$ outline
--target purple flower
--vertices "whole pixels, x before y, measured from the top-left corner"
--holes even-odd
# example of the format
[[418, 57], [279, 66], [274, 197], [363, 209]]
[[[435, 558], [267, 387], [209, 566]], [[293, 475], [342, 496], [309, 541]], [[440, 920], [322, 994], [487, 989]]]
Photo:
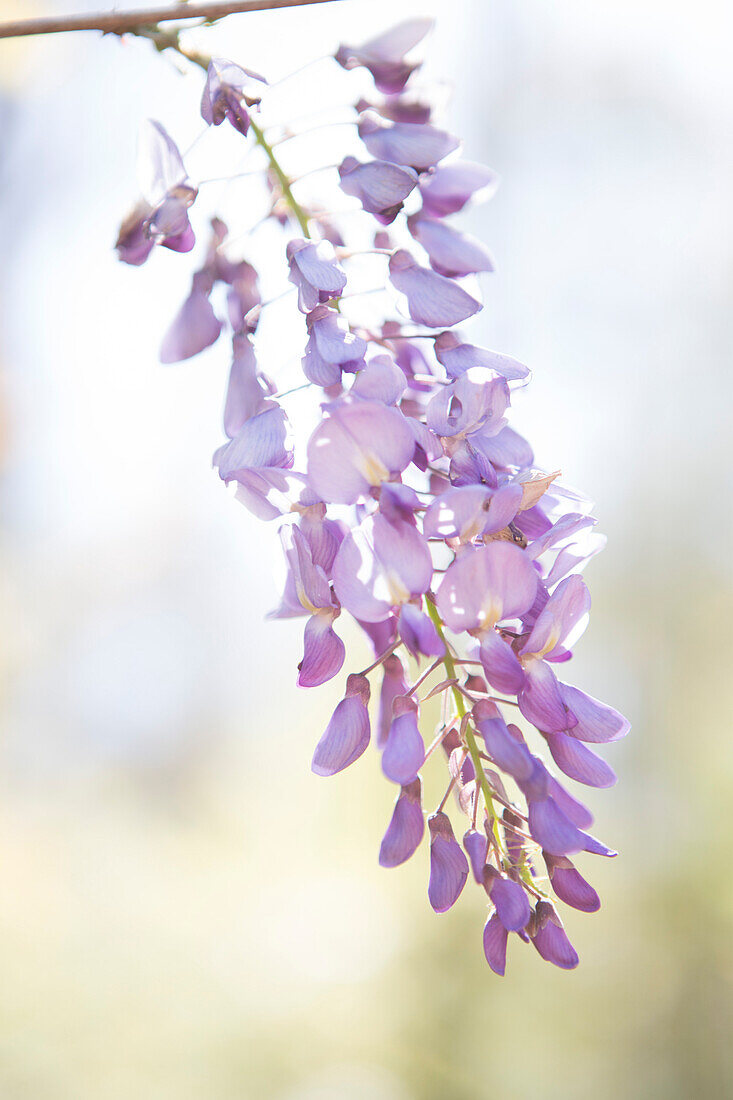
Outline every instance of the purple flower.
[[327, 727], [315, 750], [311, 766], [314, 773], [323, 776], [330, 776], [344, 769], [360, 757], [367, 748], [370, 738], [370, 727], [367, 707], [370, 695], [369, 682], [363, 675], [352, 674], [347, 678], [346, 695], [337, 706]]
[[407, 251], [399, 250], [390, 257], [389, 265], [390, 279], [395, 288], [406, 296], [409, 314], [413, 321], [433, 327], [451, 326], [467, 319], [482, 308], [480, 303], [454, 282], [428, 269], [421, 267]]
[[382, 757], [382, 769], [387, 779], [406, 787], [417, 778], [418, 772], [424, 761], [425, 749], [424, 743], [418, 727], [418, 708], [414, 700], [409, 696], [400, 696], [395, 699], [393, 705], [393, 719], [390, 725], [386, 743]]
[[250, 122], [248, 108], [259, 104], [267, 82], [260, 76], [222, 58], [215, 58], [210, 61], [201, 102], [201, 117], [210, 125], [219, 126], [226, 118], [236, 130], [244, 136], [248, 133]]
[[308, 444], [308, 480], [311, 487], [323, 501], [353, 505], [363, 493], [401, 472], [411, 460], [416, 443], [406, 420], [398, 410], [374, 402], [360, 401], [333, 407], [329, 416], [315, 429]]
[[481, 430], [481, 439], [497, 434], [505, 424], [504, 416], [509, 404], [509, 389], [505, 379], [481, 368], [471, 368], [454, 382], [442, 387], [429, 402], [426, 412], [426, 421], [429, 428], [439, 436], [448, 437], [471, 435]]
[[450, 153], [459, 147], [459, 140], [450, 134], [431, 125], [406, 122], [395, 122], [382, 118], [375, 111], [367, 110], [360, 117], [358, 125], [359, 135], [373, 158], [422, 171], [435, 165]]
[[306, 323], [309, 334], [305, 356], [302, 361], [305, 375], [310, 381], [322, 386], [330, 386], [340, 381], [342, 369], [355, 369], [363, 359], [367, 346], [365, 341], [351, 332], [345, 318], [325, 304], [319, 304], [306, 316]]
[[435, 912], [442, 913], [451, 908], [458, 898], [464, 887], [469, 873], [469, 866], [464, 854], [455, 838], [450, 821], [446, 814], [440, 812], [431, 816], [428, 821], [431, 836], [430, 859], [430, 875], [428, 893], [430, 903]]
[[149, 208], [144, 230], [150, 238], [175, 251], [184, 252], [190, 251], [196, 241], [186, 212], [196, 198], [197, 191], [189, 182], [179, 150], [162, 125], [154, 120], [149, 120], [141, 133], [138, 161], [138, 174], [142, 194]]
[[285, 469], [291, 467], [293, 454], [290, 442], [287, 418], [283, 410], [273, 402], [269, 402], [267, 408], [245, 422], [235, 436], [216, 453], [214, 460], [223, 481], [238, 480], [243, 472], [274, 468]]
[[590, 786], [602, 788], [613, 786], [616, 781], [616, 775], [610, 766], [579, 740], [562, 732], [546, 733], [546, 739], [554, 761], [563, 772], [572, 779]]
[[346, 275], [338, 262], [332, 245], [326, 240], [315, 242], [296, 237], [287, 245], [287, 256], [289, 264], [289, 279], [298, 289], [298, 301], [300, 310], [305, 313], [314, 310], [316, 306], [340, 295], [346, 285]]
[[358, 199], [364, 210], [376, 216], [380, 224], [391, 224], [402, 208], [404, 201], [417, 185], [419, 176], [413, 169], [381, 160], [375, 160], [365, 163], [361, 163], [351, 156], [347, 156], [339, 167], [339, 173], [341, 189], [347, 194]]
[[429, 215], [441, 218], [460, 211], [475, 194], [483, 191], [486, 197], [492, 197], [498, 186], [498, 176], [488, 168], [482, 165], [462, 160], [456, 160], [448, 164], [437, 167], [434, 171], [421, 179], [420, 184], [424, 212]]
[[530, 906], [526, 893], [520, 884], [507, 877], [503, 876], [494, 868], [489, 865], [484, 869], [484, 883], [488, 894], [496, 909], [497, 914], [501, 922], [507, 931], [519, 931], [524, 928], [530, 920], [531, 912]]
[[135, 207], [125, 218], [121, 224], [115, 246], [120, 260], [130, 265], [139, 266], [145, 262], [154, 246], [154, 242], [146, 232], [147, 221], [150, 213], [150, 208], [146, 202], [139, 202]]
[[[173, 363], [214, 344], [227, 317], [234, 335], [224, 414], [225, 441], [213, 458], [222, 480], [235, 483], [236, 498], [263, 521], [279, 518], [287, 568], [283, 593], [272, 618], [303, 618], [304, 634], [297, 683], [310, 688], [333, 678], [345, 665], [346, 647], [334, 628], [349, 613], [367, 638], [374, 657], [364, 672], [353, 673], [312, 758], [315, 774], [332, 775], [358, 759], [370, 744], [370, 676], [380, 685], [376, 738], [383, 773], [400, 791], [378, 855], [381, 866], [399, 866], [415, 852], [425, 832], [420, 771], [448, 765], [443, 785], [431, 778], [429, 904], [440, 913], [452, 907], [470, 875], [488, 894], [493, 909], [484, 929], [484, 953], [494, 973], [505, 974], [508, 934], [513, 933], [559, 967], [572, 968], [578, 959], [548, 898], [537, 860], [541, 851], [555, 896], [580, 911], [593, 912], [601, 901], [568, 857], [582, 851], [607, 857], [617, 854], [592, 835], [593, 813], [564, 786], [566, 776], [589, 787], [608, 787], [616, 776], [593, 746], [623, 737], [630, 726], [618, 712], [558, 678], [588, 620], [590, 598], [582, 576], [585, 565], [603, 546], [588, 499], [558, 484], [559, 472], [537, 470], [531, 446], [509, 423], [511, 398], [530, 373], [517, 359], [470, 343], [450, 329], [480, 311], [480, 300], [465, 288], [494, 266], [485, 245], [443, 220], [497, 187], [491, 170], [453, 157], [460, 141], [433, 123], [432, 95], [404, 87], [416, 65], [405, 57], [431, 24], [415, 19], [335, 56], [343, 68], [367, 67], [385, 97], [356, 103], [359, 136], [373, 160], [345, 156], [338, 170], [341, 190], [362, 205], [340, 213], [298, 187], [303, 168], [281, 164], [278, 138], [268, 143], [249, 113], [259, 102], [266, 81], [229, 61], [214, 58], [209, 67], [200, 111], [212, 127], [226, 120], [258, 151], [269, 202], [261, 239], [297, 289], [274, 315], [261, 299], [255, 267], [230, 251], [241, 237], [217, 217], [185, 301], [163, 341], [162, 358]], [[184, 252], [195, 242], [187, 211], [196, 197], [178, 149], [161, 125], [151, 122], [141, 146], [141, 203], [122, 225], [117, 245], [121, 260], [140, 266], [157, 243]], [[264, 339], [277, 346], [282, 324], [283, 375], [271, 378], [257, 331], [261, 321]], [[379, 286], [361, 286], [360, 265], [384, 272], [384, 260], [360, 260], [372, 250], [389, 256], [388, 275]], [[302, 380], [294, 377], [286, 327], [303, 333]], [[444, 809], [450, 803], [467, 818], [461, 847]], [[526, 733], [506, 718], [512, 705], [536, 728]], [[420, 248], [424, 264], [402, 247], [408, 232]], [[435, 697], [440, 721], [433, 734], [426, 704]], [[358, 280], [347, 295], [342, 255]], [[317, 239], [296, 235], [306, 224], [318, 226]], [[405, 660], [423, 665], [409, 684]], [[410, 321], [392, 317], [394, 295]], [[281, 119], [277, 136], [299, 133]]]
[[391, 357], [387, 355], [379, 355], [371, 359], [368, 364], [357, 372], [350, 393], [364, 399], [381, 402], [387, 405], [396, 405], [402, 396], [406, 387], [406, 380], [404, 374]]
[[573, 712], [577, 723], [568, 731], [574, 737], [589, 743], [603, 743], [617, 740], [625, 736], [630, 728], [629, 722], [618, 712], [576, 688], [560, 682], [559, 687], [564, 704]]
[[485, 834], [480, 832], [474, 828], [470, 828], [463, 836], [463, 845], [468, 855], [472, 872], [475, 880], [480, 885], [484, 884], [484, 870], [488, 849], [488, 840]]
[[520, 615], [532, 605], [537, 585], [537, 576], [525, 554], [518, 548], [501, 540], [479, 548], [466, 548], [448, 568], [437, 592], [437, 605], [443, 620], [451, 630], [458, 631], [480, 628], [487, 629], [503, 619], [510, 619]]
[[376, 622], [388, 618], [394, 609], [427, 591], [432, 577], [432, 562], [427, 544], [422, 536], [412, 524], [402, 521], [392, 523], [377, 513], [368, 517], [344, 538], [334, 563], [334, 586], [341, 605], [361, 621]]
[[431, 267], [439, 274], [450, 277], [462, 276], [480, 272], [493, 272], [494, 264], [488, 249], [478, 240], [439, 220], [419, 214], [408, 218], [408, 227], [413, 237], [427, 252]]
[[190, 294], [181, 307], [164, 338], [160, 349], [159, 358], [162, 363], [167, 364], [183, 361], [196, 355], [217, 341], [223, 325], [216, 316], [209, 300], [209, 291], [195, 275]]
[[474, 367], [483, 367], [503, 376], [507, 381], [524, 380], [529, 376], [529, 369], [511, 357], [468, 344], [462, 343], [454, 332], [446, 331], [436, 337], [434, 344], [436, 358], [444, 367], [449, 377], [456, 379]]
[[383, 674], [380, 692], [378, 724], [377, 729], [377, 745], [380, 749], [384, 748], [392, 721], [394, 700], [405, 693], [408, 686], [401, 659], [393, 653], [383, 661]]
[[280, 615], [298, 613], [296, 599], [302, 613], [311, 614], [304, 631], [304, 655], [299, 667], [298, 685], [304, 687], [317, 686], [329, 680], [341, 670], [345, 656], [345, 646], [333, 629], [333, 623], [340, 611], [332, 596], [328, 580], [322, 568], [314, 563], [310, 547], [303, 533], [297, 526], [290, 525], [281, 529], [281, 537], [289, 569], [289, 581]]
[[543, 852], [553, 890], [560, 899], [572, 907], [584, 912], [596, 912], [600, 907], [601, 903], [597, 893], [593, 888], [579, 873], [570, 860], [566, 857], [553, 856], [549, 853]]
[[518, 740], [511, 733], [496, 704], [488, 700], [479, 700], [474, 709], [474, 718], [478, 730], [484, 741], [487, 752], [495, 765], [518, 781], [528, 779], [533, 769], [532, 758], [522, 739]]
[[378, 89], [387, 94], [401, 92], [411, 74], [421, 63], [405, 61], [405, 55], [423, 39], [433, 26], [433, 20], [417, 18], [403, 22], [371, 39], [358, 47], [340, 46], [335, 56], [339, 64], [347, 70], [362, 66], [369, 70]]
[[403, 787], [397, 800], [391, 820], [381, 844], [379, 862], [382, 867], [394, 867], [403, 863], [412, 856], [419, 845], [424, 832], [424, 821], [421, 803], [421, 782], [418, 776], [412, 783]]
[[224, 414], [224, 429], [229, 438], [234, 437], [246, 421], [264, 410], [269, 394], [269, 388], [259, 375], [254, 348], [250, 339], [246, 334], [236, 334], [233, 338], [233, 356], [227, 389]]
[[578, 965], [579, 959], [565, 932], [561, 921], [553, 905], [549, 902], [539, 901], [531, 920], [529, 934], [534, 946], [542, 958], [562, 969], [573, 969]]
[[485, 926], [483, 936], [483, 942], [485, 957], [491, 969], [499, 976], [505, 976], [506, 956], [508, 933], [495, 911], [489, 918]]
[[442, 656], [445, 652], [445, 645], [439, 636], [431, 619], [413, 603], [404, 603], [400, 609], [398, 624], [398, 629], [401, 640], [412, 655], [416, 660], [420, 655], [429, 656]]

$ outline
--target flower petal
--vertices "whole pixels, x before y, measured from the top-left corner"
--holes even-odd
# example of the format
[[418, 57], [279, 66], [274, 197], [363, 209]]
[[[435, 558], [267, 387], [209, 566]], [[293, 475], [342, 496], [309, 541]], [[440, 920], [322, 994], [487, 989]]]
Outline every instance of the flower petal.
[[616, 781], [616, 776], [612, 768], [603, 760], [584, 745], [582, 741], [561, 732], [547, 734], [546, 738], [554, 761], [566, 775], [577, 781], [593, 787], [604, 788], [612, 786]]
[[403, 788], [397, 800], [392, 817], [381, 844], [379, 856], [379, 864], [386, 868], [398, 866], [410, 858], [420, 844], [424, 831], [424, 820], [421, 804], [421, 782], [418, 777], [413, 783]]
[[389, 265], [390, 279], [395, 288], [407, 297], [409, 315], [415, 322], [434, 327], [452, 326], [472, 316], [482, 308], [481, 304], [457, 284], [431, 270], [421, 267], [407, 251], [399, 250], [390, 257]]
[[442, 913], [451, 908], [458, 898], [464, 887], [469, 873], [469, 866], [461, 847], [455, 839], [450, 821], [444, 813], [440, 812], [428, 819], [431, 835], [430, 864], [430, 875], [428, 893], [430, 903], [435, 912]]
[[499, 976], [504, 976], [506, 964], [506, 955], [508, 934], [506, 929], [500, 920], [497, 913], [493, 913], [486, 923], [483, 934], [483, 943], [485, 956], [491, 970]]
[[323, 776], [330, 776], [344, 769], [361, 756], [369, 744], [370, 728], [367, 707], [369, 696], [369, 685], [364, 676], [350, 675], [347, 681], [346, 695], [337, 706], [327, 727], [315, 750], [311, 766], [314, 773]]
[[343, 642], [336, 634], [333, 628], [333, 616], [326, 614], [312, 615], [307, 621], [304, 634], [304, 656], [299, 666], [298, 685], [302, 687], [314, 687], [326, 682], [335, 676], [343, 665], [345, 657], [345, 647]]

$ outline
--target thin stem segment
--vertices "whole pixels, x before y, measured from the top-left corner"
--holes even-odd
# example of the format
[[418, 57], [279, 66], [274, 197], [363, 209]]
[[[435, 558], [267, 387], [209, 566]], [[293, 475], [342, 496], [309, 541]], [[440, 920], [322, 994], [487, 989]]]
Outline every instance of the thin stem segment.
[[[266, 138], [263, 130], [250, 115], [250, 129], [254, 136], [256, 142], [264, 151], [287, 204], [306, 238], [310, 238], [307, 213], [294, 197], [289, 179], [278, 159], [271, 144]], [[207, 72], [211, 58], [203, 53], [186, 49], [180, 44], [178, 31], [167, 32], [154, 28], [131, 28], [131, 33], [150, 39], [161, 53], [164, 49], [171, 49]]]
[[[489, 784], [484, 771], [477, 742], [468, 722], [466, 722], [464, 732], [467, 746], [485, 803], [487, 812], [491, 819], [492, 831], [498, 848], [504, 854], [504, 850], [498, 826], [498, 820]], [[431, 597], [426, 595], [427, 611], [446, 650], [443, 660], [448, 678], [453, 680], [457, 679], [454, 659], [445, 636], [443, 624], [437, 608]], [[452, 689], [458, 715], [462, 718], [468, 715], [463, 695], [455, 684]]]

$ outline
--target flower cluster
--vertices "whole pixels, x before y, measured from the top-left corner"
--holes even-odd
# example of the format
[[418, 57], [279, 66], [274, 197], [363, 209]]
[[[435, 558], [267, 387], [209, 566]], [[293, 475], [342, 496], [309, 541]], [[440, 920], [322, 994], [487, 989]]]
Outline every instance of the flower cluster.
[[[503, 975], [510, 932], [562, 969], [578, 963], [550, 893], [578, 911], [593, 912], [601, 903], [570, 857], [616, 854], [589, 833], [591, 813], [553, 773], [542, 747], [565, 777], [592, 787], [608, 787], [616, 779], [610, 767], [589, 745], [615, 741], [629, 728], [620, 714], [559, 677], [588, 618], [590, 596], [580, 571], [603, 545], [587, 502], [534, 465], [532, 448], [506, 421], [513, 391], [527, 383], [529, 370], [513, 358], [472, 344], [454, 329], [481, 310], [477, 275], [494, 270], [488, 250], [451, 220], [468, 204], [493, 193], [497, 180], [490, 170], [460, 157], [460, 140], [435, 124], [430, 100], [412, 88], [417, 64], [406, 57], [430, 29], [430, 21], [413, 19], [359, 47], [339, 46], [334, 60], [346, 70], [368, 69], [379, 94], [358, 103], [352, 118], [363, 148], [362, 160], [350, 155], [330, 167], [349, 206], [344, 215], [306, 207], [294, 197], [295, 182], [284, 173], [256, 109], [269, 93], [264, 79], [226, 60], [209, 63], [200, 111], [207, 125], [228, 124], [267, 154], [268, 217], [299, 229], [281, 251], [303, 332], [302, 385], [320, 394], [320, 418], [303, 452], [296, 456], [284, 399], [258, 359], [257, 328], [263, 308], [255, 270], [246, 260], [229, 258], [226, 226], [218, 220], [188, 296], [162, 344], [163, 361], [184, 360], [216, 342], [225, 326], [210, 302], [214, 286], [223, 285], [234, 346], [224, 414], [225, 441], [213, 458], [222, 481], [236, 484], [238, 499], [263, 520], [281, 519], [288, 578], [276, 617], [304, 616], [304, 642], [297, 683], [314, 688], [338, 675], [347, 659], [338, 619], [347, 611], [365, 632], [375, 651], [372, 665], [347, 676], [344, 693], [313, 753], [313, 772], [329, 777], [355, 762], [375, 739], [383, 773], [396, 788], [397, 799], [378, 854], [382, 867], [394, 867], [411, 858], [425, 836], [421, 773], [434, 753], [447, 759], [446, 794], [427, 816], [430, 851], [429, 901], [436, 913], [451, 909], [471, 876], [489, 899], [482, 945], [490, 968]], [[197, 195], [174, 144], [160, 124], [151, 124], [144, 151], [143, 202], [122, 226], [117, 251], [126, 263], [141, 264], [156, 244], [184, 252], [195, 243], [187, 212]], [[343, 307], [350, 295], [350, 266], [365, 250], [346, 248], [346, 226], [355, 215], [393, 295], [378, 321], [349, 322]], [[443, 715], [428, 745], [422, 715], [427, 699], [439, 696]], [[460, 841], [446, 806], [467, 818]], [[378, 676], [378, 707], [370, 719], [371, 675]]]

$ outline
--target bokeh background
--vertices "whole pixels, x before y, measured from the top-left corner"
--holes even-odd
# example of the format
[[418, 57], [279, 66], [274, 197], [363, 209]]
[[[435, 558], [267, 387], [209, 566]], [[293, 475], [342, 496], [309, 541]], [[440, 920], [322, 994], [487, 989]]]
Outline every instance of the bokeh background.
[[[535, 379], [518, 400], [513, 422], [534, 441], [539, 462], [591, 493], [610, 547], [589, 569], [594, 615], [574, 662], [574, 681], [630, 714], [633, 735], [605, 753], [620, 775], [616, 789], [591, 795], [600, 833], [622, 856], [583, 865], [604, 898], [598, 915], [566, 914], [582, 966], [560, 973], [515, 942], [504, 981], [489, 973], [480, 950], [484, 907], [476, 889], [440, 918], [426, 905], [427, 852], [396, 872], [380, 871], [375, 854], [394, 797], [372, 753], [331, 783], [309, 773], [310, 752], [339, 694], [341, 680], [308, 695], [293, 686], [302, 624], [262, 622], [277, 599], [275, 534], [234, 502], [211, 471], [228, 362], [225, 345], [178, 367], [159, 366], [155, 348], [188, 283], [190, 261], [161, 251], [141, 271], [118, 266], [110, 246], [135, 191], [135, 143], [142, 118], [160, 117], [184, 147], [196, 137], [200, 76], [182, 76], [143, 43], [81, 35], [0, 44], [0, 348], [2, 413], [0, 711], [0, 1089], [3, 1100], [114, 1100], [135, 1095], [163, 1100], [438, 1100], [726, 1096], [733, 1094], [733, 912], [732, 609], [730, 296], [731, 286], [731, 8], [721, 0], [616, 0], [612, 3], [493, 0], [347, 0], [306, 11], [240, 16], [190, 39], [277, 79], [303, 62], [417, 12], [438, 17], [425, 72], [455, 84], [449, 119], [470, 158], [488, 162], [504, 180], [496, 199], [462, 220], [492, 245], [499, 273], [484, 282], [487, 305], [471, 334], [531, 364]], [[358, 86], [322, 64], [282, 94], [283, 111], [318, 110]], [[0, 16], [84, 9], [84, 3], [0, 3]]]

